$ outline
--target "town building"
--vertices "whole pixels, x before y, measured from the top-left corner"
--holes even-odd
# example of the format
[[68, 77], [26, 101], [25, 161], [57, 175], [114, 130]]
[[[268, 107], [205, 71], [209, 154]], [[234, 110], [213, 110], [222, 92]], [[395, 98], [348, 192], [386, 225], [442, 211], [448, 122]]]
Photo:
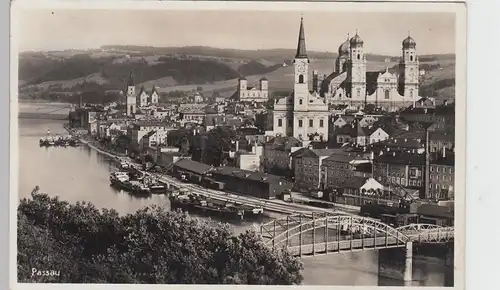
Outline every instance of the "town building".
[[[404, 152], [386, 151], [374, 156], [373, 173], [373, 178], [388, 188], [389, 191], [400, 191], [404, 188], [420, 190], [422, 195], [423, 193], [425, 158], [425, 154], [416, 154]], [[419, 196], [422, 198], [427, 198], [423, 196]]]
[[268, 82], [267, 78], [263, 77], [259, 80], [259, 86], [257, 87], [248, 86], [248, 80], [244, 77], [238, 78], [238, 87], [236, 91], [230, 99], [237, 101], [241, 103], [250, 103], [254, 102], [261, 103], [269, 101]]
[[431, 154], [440, 154], [443, 150], [444, 149], [453, 151], [455, 147], [455, 136], [454, 132], [438, 131], [431, 131], [433, 132], [429, 132], [429, 145], [430, 149], [429, 150]]
[[179, 112], [180, 116], [179, 116], [181, 123], [191, 123], [202, 124], [206, 114], [206, 104], [180, 104], [179, 108]]
[[[367, 177], [371, 177], [371, 164], [370, 160], [359, 154], [339, 151], [338, 153], [335, 153], [322, 160], [321, 169], [321, 188], [325, 189], [328, 188], [332, 189], [339, 188], [348, 179], [354, 176]], [[363, 165], [367, 165], [370, 167], [368, 172], [357, 169]]]
[[261, 171], [263, 151], [263, 146], [256, 141], [251, 147], [251, 152], [238, 151], [235, 155], [236, 159], [236, 165], [238, 168], [250, 171]]
[[165, 145], [167, 144], [167, 136], [169, 131], [163, 130], [153, 130], [145, 134], [141, 140], [142, 144], [140, 147], [140, 149]]
[[289, 176], [293, 175], [291, 160], [291, 154], [302, 147], [302, 142], [293, 137], [277, 136], [268, 141], [264, 144], [263, 153], [263, 163], [264, 171], [270, 173], [285, 176]]
[[454, 200], [454, 178], [455, 174], [454, 165], [455, 165], [454, 154], [453, 152], [445, 149], [441, 150], [442, 155], [437, 157], [431, 161], [430, 165], [430, 169], [429, 190], [430, 197], [429, 198], [437, 200]]
[[305, 190], [316, 189], [321, 189], [322, 184], [321, 183], [322, 178], [320, 174], [323, 160], [336, 153], [341, 153], [343, 149], [312, 149], [306, 147], [292, 153], [292, 167], [294, 175], [295, 186], [299, 189]]
[[143, 140], [142, 142], [143, 137], [152, 132], [156, 132], [158, 139], [163, 140], [163, 143], [165, 143], [168, 132], [174, 130], [175, 128], [164, 123], [157, 121], [138, 121], [129, 128], [129, 132], [131, 137], [132, 142], [132, 146], [138, 149], [142, 149]]
[[[321, 85], [321, 95], [325, 97], [331, 105], [346, 105], [360, 108], [370, 104], [390, 110], [393, 110], [410, 105], [418, 99], [419, 81], [419, 63], [416, 48], [416, 43], [409, 35], [402, 43], [402, 54], [398, 68], [394, 71], [388, 67], [383, 71], [367, 72], [367, 61], [364, 49], [364, 42], [356, 31], [355, 37], [349, 38], [338, 47], [338, 56], [335, 62], [334, 71], [325, 79]], [[385, 61], [390, 63], [390, 58]]]
[[309, 65], [310, 61], [307, 55], [306, 49], [303, 19], [301, 19], [297, 51], [294, 60], [294, 89], [291, 95], [280, 99], [275, 102], [273, 110], [273, 132], [275, 136], [292, 136], [301, 141], [315, 140], [316, 141], [328, 141], [329, 113], [328, 106], [318, 92], [309, 90]]

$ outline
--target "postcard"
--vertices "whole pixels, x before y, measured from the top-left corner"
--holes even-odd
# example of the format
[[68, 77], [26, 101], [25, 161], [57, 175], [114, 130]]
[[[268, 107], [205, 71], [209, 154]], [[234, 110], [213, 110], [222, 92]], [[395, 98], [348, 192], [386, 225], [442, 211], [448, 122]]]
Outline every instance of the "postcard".
[[11, 171], [11, 284], [13, 289], [51, 288], [69, 284], [85, 288], [165, 285], [288, 285], [373, 288], [389, 286], [464, 289], [465, 258], [465, 137], [466, 7], [464, 3], [334, 2], [251, 2], [145, 1], [101, 2], [15, 1], [12, 6]]

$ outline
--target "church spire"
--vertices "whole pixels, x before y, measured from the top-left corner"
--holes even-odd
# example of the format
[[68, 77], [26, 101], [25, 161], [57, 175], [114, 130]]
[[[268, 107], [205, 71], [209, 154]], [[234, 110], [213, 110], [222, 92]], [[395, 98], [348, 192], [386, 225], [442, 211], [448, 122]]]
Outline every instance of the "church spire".
[[134, 86], [134, 83], [132, 70], [130, 70], [129, 78], [127, 84], [129, 86]]
[[303, 22], [303, 17], [301, 17], [301, 21], [300, 25], [298, 42], [297, 51], [295, 58], [307, 58], [306, 48], [305, 41], [305, 36]]

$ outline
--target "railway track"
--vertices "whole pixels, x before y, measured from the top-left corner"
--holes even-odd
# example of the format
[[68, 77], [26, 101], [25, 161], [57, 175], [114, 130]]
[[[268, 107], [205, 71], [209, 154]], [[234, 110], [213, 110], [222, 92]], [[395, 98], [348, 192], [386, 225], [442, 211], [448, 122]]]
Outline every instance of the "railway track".
[[177, 180], [173, 177], [168, 176], [156, 176], [159, 178], [160, 182], [173, 184], [178, 187], [183, 187], [201, 195], [204, 195], [222, 201], [228, 201], [254, 206], [261, 207], [266, 211], [284, 214], [289, 214], [304, 213], [309, 214], [312, 212], [317, 212], [333, 214], [353, 215], [353, 214], [337, 210], [319, 208], [311, 206], [284, 202], [280, 200], [266, 200], [253, 197], [242, 196], [228, 193], [226, 192], [205, 188], [195, 184], [184, 183]]

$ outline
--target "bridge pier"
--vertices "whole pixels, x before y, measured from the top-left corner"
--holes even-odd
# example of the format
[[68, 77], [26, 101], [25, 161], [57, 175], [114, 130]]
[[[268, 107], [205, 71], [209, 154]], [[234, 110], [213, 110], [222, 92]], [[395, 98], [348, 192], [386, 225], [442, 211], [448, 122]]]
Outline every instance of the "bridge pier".
[[452, 243], [448, 245], [446, 253], [445, 262], [444, 282], [444, 286], [449, 287], [453, 287], [454, 285], [454, 268], [455, 270], [454, 263], [454, 247], [453, 243]]
[[407, 242], [405, 247], [406, 251], [405, 260], [405, 266], [404, 270], [403, 279], [405, 283], [410, 282], [414, 279], [411, 278], [413, 277], [412, 272], [413, 274], [413, 243], [411, 242]]
[[411, 285], [413, 280], [413, 242], [407, 242], [404, 248], [397, 248], [379, 249], [379, 267], [378, 271], [379, 278], [386, 278], [403, 282], [404, 285]]

